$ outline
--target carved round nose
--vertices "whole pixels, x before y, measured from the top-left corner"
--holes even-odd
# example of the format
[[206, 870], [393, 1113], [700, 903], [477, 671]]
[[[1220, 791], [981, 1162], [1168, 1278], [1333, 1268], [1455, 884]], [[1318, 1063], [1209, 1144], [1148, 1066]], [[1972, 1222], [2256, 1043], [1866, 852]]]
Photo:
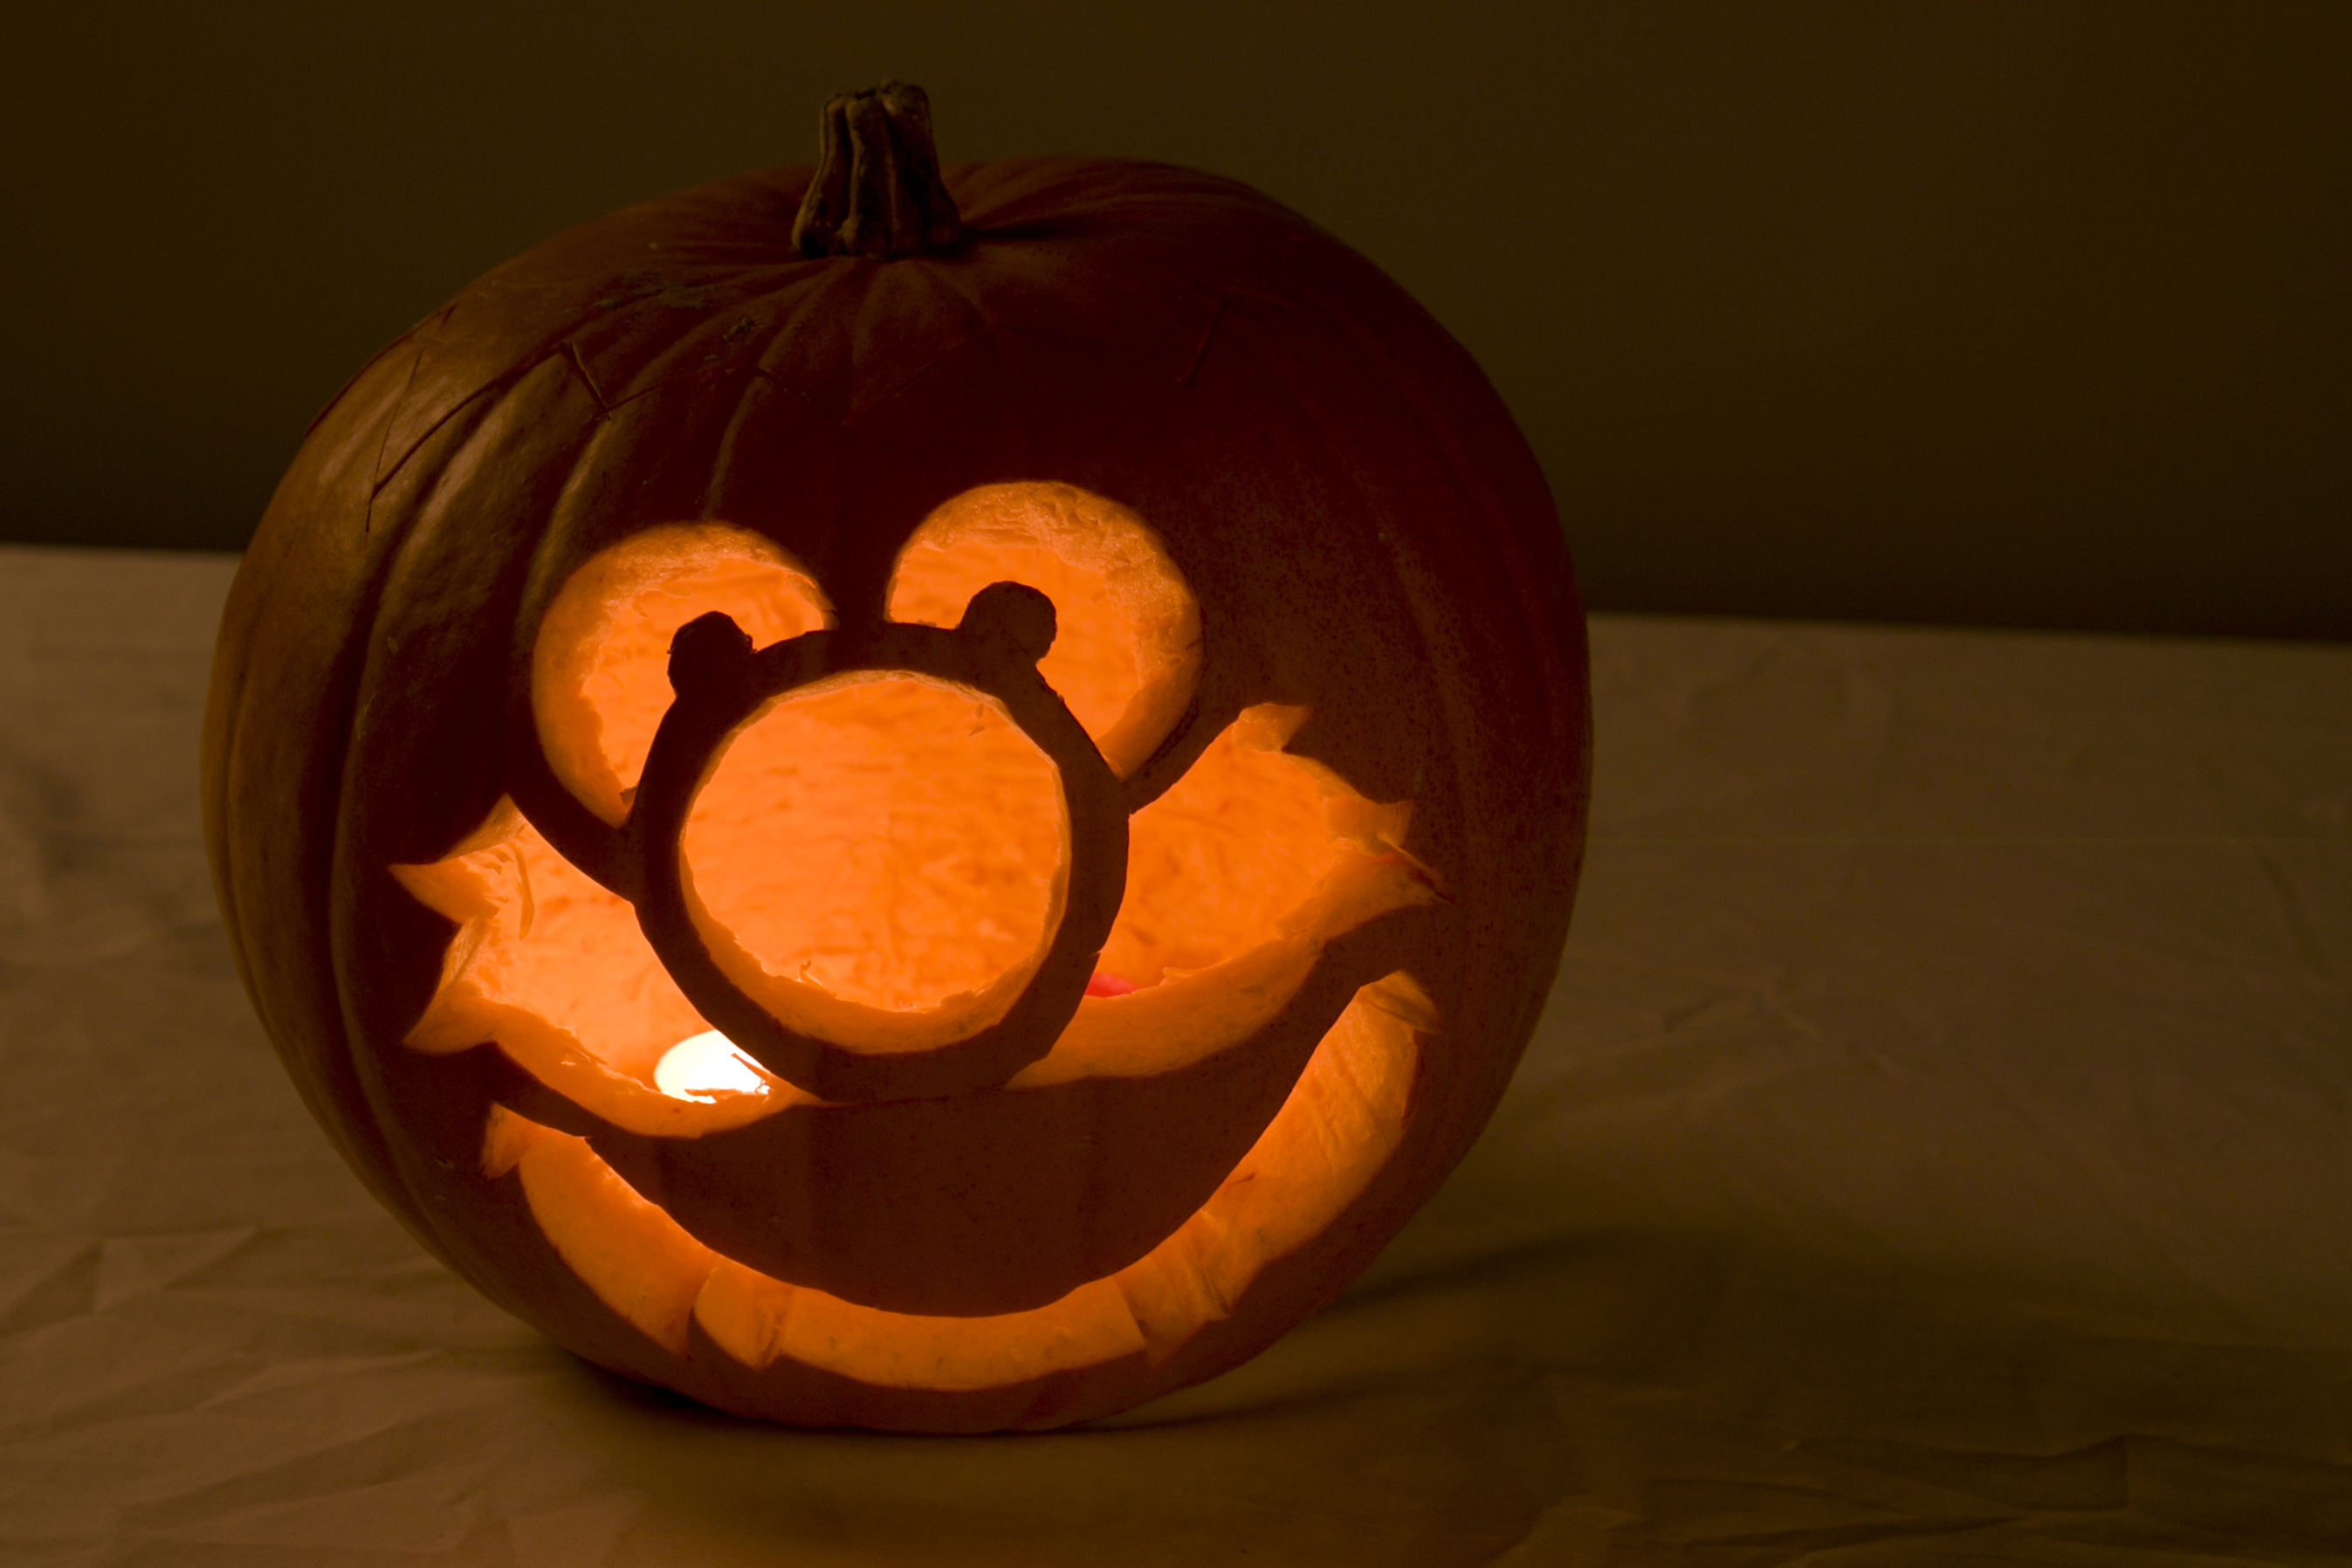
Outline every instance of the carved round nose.
[[[670, 679], [675, 697], [656, 732], [623, 831], [639, 876], [634, 900], [639, 925], [667, 970], [704, 1018], [765, 1068], [822, 1100], [866, 1101], [946, 1097], [998, 1085], [1050, 1049], [1081, 1001], [1124, 894], [1128, 842], [1125, 794], [1089, 737], [1035, 668], [1055, 640], [1055, 609], [1046, 595], [1021, 584], [995, 583], [974, 594], [956, 628], [887, 622], [856, 633], [819, 630], [758, 650], [732, 619], [715, 612], [682, 626], [671, 641]], [[1043, 956], [1013, 994], [982, 992], [976, 1019], [935, 1018], [849, 1002], [810, 985], [755, 997], [715, 954], [690, 893], [681, 838], [696, 797], [733, 735], [778, 697], [843, 676], [909, 674], [967, 688], [991, 698], [1056, 769], [1070, 835], [1061, 911]]]

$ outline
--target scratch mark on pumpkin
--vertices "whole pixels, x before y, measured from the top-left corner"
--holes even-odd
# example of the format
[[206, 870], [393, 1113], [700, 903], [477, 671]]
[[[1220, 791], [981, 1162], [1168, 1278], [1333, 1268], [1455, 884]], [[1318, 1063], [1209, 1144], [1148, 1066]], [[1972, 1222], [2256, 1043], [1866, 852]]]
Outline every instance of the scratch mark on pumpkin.
[[600, 416], [609, 416], [613, 406], [591, 373], [575, 342], [566, 342], [562, 351], [573, 372], [598, 407]]

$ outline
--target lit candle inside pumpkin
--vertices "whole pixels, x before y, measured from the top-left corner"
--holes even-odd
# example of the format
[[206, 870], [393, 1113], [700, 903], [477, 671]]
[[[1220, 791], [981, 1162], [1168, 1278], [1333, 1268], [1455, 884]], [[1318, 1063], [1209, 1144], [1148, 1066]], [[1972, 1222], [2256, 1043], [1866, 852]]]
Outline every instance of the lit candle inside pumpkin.
[[659, 1058], [654, 1074], [656, 1086], [663, 1094], [680, 1100], [709, 1102], [721, 1094], [764, 1094], [768, 1083], [723, 1033], [708, 1030], [680, 1040]]

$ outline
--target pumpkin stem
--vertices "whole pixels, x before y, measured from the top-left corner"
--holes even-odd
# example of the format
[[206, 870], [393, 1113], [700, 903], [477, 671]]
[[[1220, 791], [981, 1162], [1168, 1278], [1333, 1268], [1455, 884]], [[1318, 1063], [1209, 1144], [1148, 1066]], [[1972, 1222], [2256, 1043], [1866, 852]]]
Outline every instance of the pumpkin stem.
[[819, 163], [794, 222], [792, 242], [803, 257], [863, 256], [887, 258], [952, 249], [965, 234], [958, 211], [940, 175], [927, 95], [920, 87], [888, 80], [872, 89], [836, 96], [826, 102], [821, 113]]

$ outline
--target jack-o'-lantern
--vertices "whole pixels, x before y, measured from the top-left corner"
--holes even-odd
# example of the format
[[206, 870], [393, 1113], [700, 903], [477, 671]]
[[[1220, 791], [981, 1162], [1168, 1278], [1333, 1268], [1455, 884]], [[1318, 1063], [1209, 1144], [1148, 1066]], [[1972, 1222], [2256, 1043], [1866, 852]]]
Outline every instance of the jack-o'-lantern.
[[583, 1357], [726, 1408], [797, 1423], [950, 1431], [1055, 1426], [1107, 1413], [1237, 1364], [1328, 1299], [1370, 1258], [1466, 1150], [1523, 1048], [1560, 952], [1580, 856], [1588, 753], [1582, 622], [1546, 489], [1510, 419], [1465, 353], [1374, 268], [1289, 213], [1235, 184], [1165, 166], [1062, 158], [939, 170], [919, 93], [895, 86], [828, 104], [823, 163], [721, 182], [593, 222], [488, 275], [365, 368], [318, 421], [257, 532], [225, 615], [206, 727], [205, 819], [226, 926], [260, 1017], [313, 1110], [373, 1192], [453, 1269]]

